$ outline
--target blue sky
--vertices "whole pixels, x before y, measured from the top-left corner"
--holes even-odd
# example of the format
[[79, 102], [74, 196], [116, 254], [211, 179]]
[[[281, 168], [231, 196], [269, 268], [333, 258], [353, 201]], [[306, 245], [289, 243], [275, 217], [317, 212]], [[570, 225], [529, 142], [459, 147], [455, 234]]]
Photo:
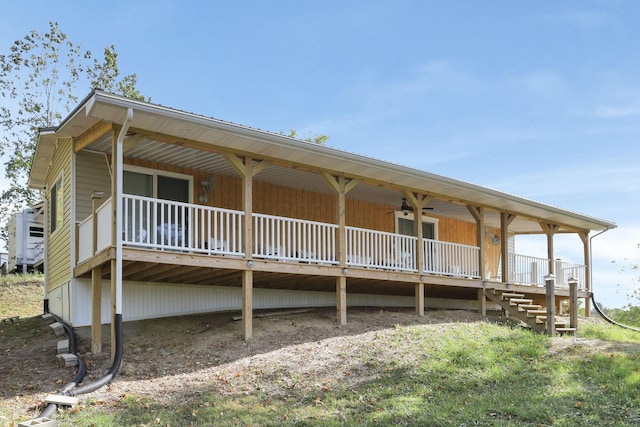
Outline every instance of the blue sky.
[[[597, 299], [608, 307], [625, 305], [627, 291], [637, 285], [638, 272], [620, 271], [640, 258], [640, 54], [640, 5], [635, 1], [401, 1], [117, 1], [36, 1], [20, 2], [0, 0], [0, 54], [31, 29], [47, 30], [49, 21], [56, 21], [71, 40], [96, 53], [115, 43], [122, 74], [137, 73], [139, 89], [155, 103], [275, 132], [297, 129], [299, 135], [328, 134], [330, 146], [406, 165], [504, 191], [618, 223], [618, 228], [593, 239], [594, 285]], [[556, 256], [582, 263], [582, 247], [576, 236], [556, 238]], [[518, 242], [517, 252], [545, 257], [544, 247]]]

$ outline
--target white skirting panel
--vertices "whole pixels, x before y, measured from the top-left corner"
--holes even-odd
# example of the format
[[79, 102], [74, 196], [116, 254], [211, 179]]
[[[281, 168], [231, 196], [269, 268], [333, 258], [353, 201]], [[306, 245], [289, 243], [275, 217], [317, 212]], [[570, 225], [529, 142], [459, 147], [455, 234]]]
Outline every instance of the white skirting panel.
[[[138, 282], [125, 282], [123, 286], [123, 320], [127, 321], [221, 311], [241, 310], [241, 288]], [[297, 291], [273, 289], [254, 289], [253, 305], [254, 309], [296, 308], [330, 306], [336, 306], [336, 294], [331, 292]], [[91, 280], [79, 279], [73, 282], [69, 294], [72, 305], [72, 317], [71, 322], [74, 327], [89, 326], [91, 322]], [[405, 307], [415, 307], [415, 299], [411, 296], [398, 296], [359, 294], [347, 294], [347, 306]], [[471, 301], [435, 299], [425, 299], [425, 307], [442, 308], [477, 309], [477, 302]], [[110, 323], [110, 281], [102, 281], [102, 323]], [[61, 311], [65, 304], [61, 301]]]

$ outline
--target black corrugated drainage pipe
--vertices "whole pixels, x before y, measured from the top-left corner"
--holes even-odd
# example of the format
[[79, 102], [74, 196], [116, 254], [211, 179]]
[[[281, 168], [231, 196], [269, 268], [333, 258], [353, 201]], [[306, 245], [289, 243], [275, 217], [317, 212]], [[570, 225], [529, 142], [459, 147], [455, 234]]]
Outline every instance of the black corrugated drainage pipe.
[[69, 396], [76, 396], [92, 392], [104, 386], [113, 380], [119, 370], [121, 364], [123, 353], [122, 314], [115, 314], [115, 320], [114, 329], [116, 341], [115, 346], [115, 356], [110, 369], [103, 377], [95, 381], [69, 391], [64, 394]]
[[601, 311], [598, 305], [595, 300], [593, 291], [592, 293], [591, 291], [590, 295], [594, 308], [599, 315], [606, 321], [614, 325], [621, 327], [625, 329], [631, 330], [636, 332], [640, 332], [640, 329], [619, 323], [608, 317], [605, 313]]
[[[58, 322], [62, 325], [69, 338], [69, 353], [73, 354], [77, 359], [78, 363], [78, 367], [76, 375], [69, 383], [59, 390], [61, 394], [65, 394], [70, 390], [74, 388], [83, 380], [86, 375], [86, 364], [83, 359], [82, 359], [77, 356], [76, 337], [72, 328], [60, 318], [52, 313], [48, 313]], [[57, 404], [49, 404], [38, 417], [50, 417], [57, 409]]]

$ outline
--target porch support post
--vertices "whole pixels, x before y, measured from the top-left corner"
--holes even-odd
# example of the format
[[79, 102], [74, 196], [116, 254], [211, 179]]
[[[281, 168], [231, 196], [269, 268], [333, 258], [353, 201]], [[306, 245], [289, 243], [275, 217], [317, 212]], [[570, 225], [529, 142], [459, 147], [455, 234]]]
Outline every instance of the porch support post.
[[[585, 231], [578, 233], [583, 243], [584, 261], [585, 269], [585, 273], [584, 278], [585, 282], [583, 285], [586, 290], [590, 293], [592, 292], [591, 281], [590, 249], [589, 240], [589, 231]], [[585, 306], [585, 311], [584, 313], [585, 317], [590, 317], [590, 307], [591, 303], [590, 298], [584, 298]]]
[[486, 314], [486, 299], [485, 290], [483, 287], [482, 289], [478, 289], [478, 310], [479, 314], [485, 316]]
[[570, 327], [577, 329], [578, 321], [578, 297], [577, 299], [578, 280], [572, 276], [568, 278], [568, 282], [570, 293], [569, 307], [570, 313], [569, 312], [570, 320]]
[[550, 275], [545, 276], [546, 294], [546, 325], [547, 335], [552, 337], [556, 335], [555, 330], [555, 276], [552, 274], [548, 274]]
[[[424, 274], [424, 252], [422, 218], [422, 208], [427, 204], [429, 197], [425, 195], [417, 194], [410, 192], [404, 192], [404, 195], [413, 207], [414, 215], [414, 234], [416, 237], [416, 267], [420, 275]], [[424, 283], [422, 281], [415, 283], [415, 310], [418, 315], [423, 316], [424, 314]]]
[[346, 263], [347, 259], [346, 218], [346, 194], [360, 182], [354, 179], [348, 179], [343, 175], [334, 175], [324, 172], [320, 174], [331, 189], [333, 189], [337, 196], [337, 201], [336, 222], [338, 226], [336, 238], [336, 260], [342, 269], [342, 275], [337, 276], [336, 281], [336, 316], [338, 325], [345, 325], [347, 322], [347, 294], [346, 290], [348, 270]]
[[540, 223], [541, 228], [547, 237], [547, 255], [549, 262], [548, 271], [549, 269], [549, 274], [555, 274], [554, 244], [554, 235], [560, 227], [554, 224], [548, 223]]
[[336, 297], [337, 323], [344, 326], [347, 322], [346, 312], [347, 314], [347, 301], [346, 294], [347, 274], [348, 270], [346, 266], [347, 245], [346, 238], [346, 179], [342, 174], [338, 178], [338, 197], [337, 214], [338, 232], [337, 245], [339, 265], [343, 267], [343, 275], [336, 278]]
[[[101, 267], [96, 267], [91, 271], [92, 291], [92, 318], [91, 333], [92, 337], [91, 344], [92, 354], [98, 354], [102, 352], [101, 301], [102, 288], [101, 285]], [[92, 236], [92, 256], [96, 254], [97, 248], [98, 222], [97, 219], [97, 210], [101, 203], [104, 193], [102, 192], [91, 192], [92, 206], [93, 223]]]
[[505, 212], [501, 212], [500, 216], [501, 242], [501, 254], [502, 266], [501, 270], [502, 282], [509, 282], [509, 275], [510, 267], [509, 265], [510, 259], [509, 259], [508, 242], [509, 235], [508, 234], [508, 227], [513, 221], [516, 217], [516, 215], [510, 214]]
[[485, 277], [484, 267], [485, 267], [486, 252], [484, 243], [485, 239], [485, 233], [484, 208], [475, 206], [467, 205], [467, 209], [473, 217], [476, 222], [476, 243], [479, 248], [478, 265], [478, 274], [483, 281]]
[[244, 221], [242, 227], [242, 239], [245, 257], [247, 264], [246, 268], [242, 272], [242, 328], [244, 340], [248, 340], [252, 338], [253, 299], [253, 272], [252, 268], [253, 264], [253, 221], [252, 217], [253, 207], [253, 176], [263, 170], [266, 165], [263, 161], [255, 164], [253, 158], [249, 156], [241, 158], [234, 154], [230, 153], [223, 154], [227, 160], [242, 177], [242, 201], [244, 213]]

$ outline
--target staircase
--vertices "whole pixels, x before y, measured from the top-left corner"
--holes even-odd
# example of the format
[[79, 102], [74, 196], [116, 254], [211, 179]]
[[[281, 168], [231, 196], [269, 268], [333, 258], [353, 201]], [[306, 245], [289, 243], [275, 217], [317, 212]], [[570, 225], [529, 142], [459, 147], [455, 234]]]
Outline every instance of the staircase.
[[[530, 326], [533, 330], [546, 333], [546, 327], [547, 315], [546, 308], [538, 304], [534, 304], [532, 299], [525, 298], [524, 294], [517, 293], [492, 289], [487, 289], [485, 293], [486, 297], [497, 304], [508, 313], [510, 317], [520, 320]], [[559, 334], [570, 334], [575, 335], [576, 329], [569, 326], [566, 321], [556, 319], [555, 331]]]

